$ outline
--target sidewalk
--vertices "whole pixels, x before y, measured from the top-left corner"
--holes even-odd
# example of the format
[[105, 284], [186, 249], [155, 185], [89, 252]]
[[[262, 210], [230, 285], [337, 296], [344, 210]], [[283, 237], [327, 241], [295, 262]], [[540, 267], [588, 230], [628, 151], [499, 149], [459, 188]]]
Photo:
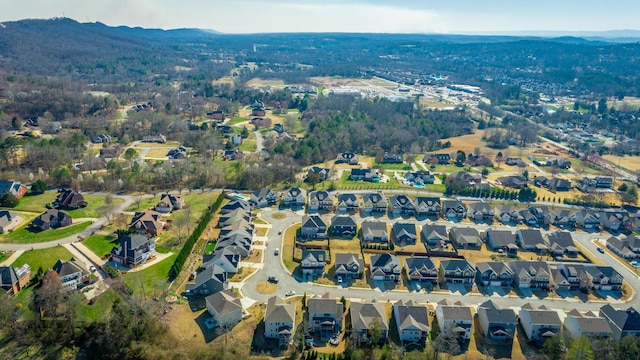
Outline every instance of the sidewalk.
[[88, 258], [90, 262], [97, 266], [100, 266], [104, 265], [105, 261], [99, 257], [84, 245], [82, 242], [78, 241], [70, 244], [72, 246]]

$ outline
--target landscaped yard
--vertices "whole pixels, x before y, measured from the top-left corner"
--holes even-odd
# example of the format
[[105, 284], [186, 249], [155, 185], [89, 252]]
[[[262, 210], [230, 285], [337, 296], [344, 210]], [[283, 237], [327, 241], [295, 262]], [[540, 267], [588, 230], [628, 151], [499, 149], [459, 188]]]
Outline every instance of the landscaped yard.
[[6, 235], [0, 236], [0, 242], [11, 243], [21, 243], [26, 244], [52, 241], [64, 238], [73, 235], [82, 231], [92, 224], [89, 220], [78, 224], [56, 229], [50, 229], [45, 231], [35, 232], [30, 231], [26, 226]]
[[257, 147], [257, 145], [255, 141], [253, 140], [248, 140], [246, 138], [238, 148], [240, 150], [244, 152], [249, 152], [256, 151]]
[[174, 262], [178, 254], [173, 254], [164, 260], [143, 270], [134, 272], [130, 272], [124, 275], [125, 282], [136, 295], [153, 296], [159, 296], [168, 284], [167, 282], [170, 269]]
[[387, 170], [412, 170], [412, 169], [411, 165], [406, 163], [400, 164], [380, 164], [376, 163], [372, 166], [375, 168], [381, 167]]
[[41, 213], [46, 210], [45, 204], [53, 202], [56, 198], [58, 192], [51, 190], [44, 193], [40, 195], [30, 196], [32, 195], [23, 196], [19, 201], [19, 205], [11, 209], [17, 211], [23, 211]]
[[37, 250], [32, 250], [26, 251], [15, 260], [11, 265], [15, 267], [21, 266], [26, 263], [30, 265], [32, 272], [35, 273], [40, 266], [44, 270], [52, 267], [57, 261], [59, 259], [66, 261], [70, 260], [73, 256], [67, 249], [61, 246], [58, 246], [50, 248]]
[[116, 237], [108, 235], [93, 235], [86, 238], [83, 242], [83, 244], [98, 256], [102, 257], [110, 253], [114, 246], [118, 246], [118, 242]]
[[160, 198], [158, 195], [157, 197], [147, 198], [141, 199], [139, 205], [134, 201], [134, 203], [124, 210], [127, 211], [141, 211], [152, 208], [153, 207], [159, 202]]
[[[89, 194], [82, 194], [88, 204], [85, 208], [81, 208], [67, 211], [68, 214], [73, 218], [98, 218], [106, 214], [109, 209], [109, 205], [106, 204], [106, 197], [97, 195]], [[119, 205], [125, 201], [120, 198], [111, 198], [111, 203], [115, 206]]]
[[345, 171], [342, 176], [339, 182], [335, 183], [336, 187], [339, 189], [369, 189], [376, 190], [393, 189], [397, 189], [400, 185], [398, 181], [392, 178], [391, 177], [389, 182], [377, 182], [353, 181], [349, 180], [350, 171]]
[[280, 252], [283, 262], [285, 266], [289, 271], [293, 272], [298, 265], [299, 264], [293, 261], [293, 255], [296, 231], [300, 228], [300, 224], [296, 224], [288, 228], [284, 233], [282, 248]]
[[92, 322], [101, 319], [106, 318], [109, 314], [113, 305], [114, 301], [118, 298], [114, 290], [110, 289], [105, 292], [93, 300], [92, 305], [84, 304], [78, 308], [78, 320], [86, 322]]

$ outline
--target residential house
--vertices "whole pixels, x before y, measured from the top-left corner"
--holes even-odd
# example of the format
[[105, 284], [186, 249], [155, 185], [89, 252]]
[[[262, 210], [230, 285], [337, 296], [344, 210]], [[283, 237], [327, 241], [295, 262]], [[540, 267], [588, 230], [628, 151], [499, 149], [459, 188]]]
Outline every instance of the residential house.
[[222, 214], [218, 220], [216, 227], [222, 228], [230, 226], [238, 222], [244, 222], [248, 223], [250, 219], [250, 214], [242, 209], [239, 208], [235, 210], [226, 214]]
[[514, 275], [512, 270], [503, 262], [478, 262], [476, 265], [477, 283], [484, 285], [482, 286], [501, 287], [510, 287], [512, 284]]
[[319, 178], [318, 178], [320, 182], [324, 181], [328, 179], [329, 179], [331, 171], [329, 168], [323, 168], [316, 166], [310, 167], [307, 173], [307, 182], [309, 178], [309, 175], [316, 174], [317, 174]]
[[615, 309], [611, 304], [606, 304], [600, 308], [600, 316], [604, 317], [608, 322], [612, 331], [611, 339], [618, 341], [628, 336], [632, 336], [636, 337], [640, 336], [640, 315], [636, 309], [632, 307], [625, 309]]
[[534, 178], [534, 185], [540, 187], [547, 187], [549, 182], [549, 180], [547, 177], [543, 176], [537, 176], [535, 177]]
[[491, 300], [489, 300], [478, 306], [477, 315], [482, 334], [486, 342], [493, 345], [498, 345], [511, 344], [514, 338], [517, 325], [517, 319], [515, 313], [512, 309], [499, 307]]
[[300, 239], [324, 239], [328, 237], [328, 227], [324, 221], [320, 216], [316, 215], [303, 215], [301, 224], [300, 233]]
[[595, 178], [596, 184], [596, 188], [612, 188], [613, 184], [613, 178], [611, 177], [596, 176]]
[[550, 287], [558, 291], [569, 291], [571, 288], [571, 284], [562, 271], [558, 268], [551, 268], [550, 281]]
[[121, 150], [120, 146], [110, 145], [109, 146], [101, 148], [99, 152], [99, 157], [103, 159], [110, 159], [117, 158], [120, 154]]
[[429, 184], [433, 184], [435, 181], [435, 175], [428, 171], [422, 170], [416, 171], [408, 171], [404, 176], [404, 183], [408, 185], [415, 186], [423, 186]]
[[584, 210], [576, 212], [576, 225], [581, 228], [587, 231], [595, 231], [599, 230], [600, 224], [601, 224], [600, 215], [592, 211]]
[[613, 332], [609, 323], [604, 317], [597, 316], [592, 312], [588, 312], [585, 314], [580, 313], [577, 309], [572, 309], [567, 315], [564, 321], [564, 326], [569, 336], [573, 339], [580, 337], [586, 337], [591, 339], [596, 338], [608, 338], [612, 336]]
[[631, 219], [627, 211], [604, 211], [599, 213], [600, 223], [603, 230], [607, 230], [612, 232], [627, 231], [632, 230], [632, 226]]
[[551, 277], [551, 271], [548, 264], [546, 262], [536, 261], [514, 261], [509, 263], [509, 266], [514, 274], [514, 285], [519, 288], [536, 288], [547, 289], [550, 287]]
[[372, 280], [391, 281], [399, 281], [401, 273], [401, 267], [397, 256], [393, 254], [384, 253], [382, 254], [376, 254], [371, 257], [371, 262], [370, 269], [372, 276]]
[[217, 242], [214, 251], [220, 251], [224, 248], [233, 254], [240, 256], [241, 258], [245, 258], [249, 256], [251, 252], [252, 239], [243, 234], [234, 234], [223, 237], [220, 237]]
[[596, 189], [608, 189], [612, 188], [613, 184], [613, 177], [607, 177], [597, 176], [594, 178], [583, 177], [580, 181], [578, 187], [581, 191], [586, 192], [590, 192]]
[[222, 269], [228, 274], [237, 274], [240, 264], [241, 256], [232, 250], [225, 247], [225, 248], [218, 249], [222, 251], [216, 251], [211, 255], [203, 255], [203, 263], [201, 264], [201, 268], [209, 268], [214, 266], [218, 267]]
[[445, 299], [438, 303], [436, 310], [436, 317], [442, 333], [447, 335], [451, 335], [461, 342], [471, 338], [473, 318], [472, 315], [471, 310], [468, 306], [464, 306], [460, 301], [452, 304]]
[[235, 134], [229, 138], [229, 142], [235, 146], [238, 146], [242, 144], [243, 140], [242, 136], [239, 134]]
[[232, 149], [230, 150], [224, 150], [223, 156], [222, 159], [224, 161], [231, 161], [240, 160], [244, 158], [244, 154], [241, 150], [237, 149]]
[[343, 328], [342, 324], [344, 311], [344, 306], [342, 302], [338, 301], [334, 298], [331, 298], [328, 292], [321, 296], [314, 296], [310, 298], [307, 303], [308, 323], [315, 333], [319, 334], [322, 341], [330, 338], [341, 332]]
[[106, 134], [97, 134], [91, 138], [92, 143], [97, 143], [95, 144], [102, 143], [107, 143], [111, 142], [111, 136]]
[[387, 211], [388, 203], [386, 198], [383, 194], [379, 193], [362, 193], [363, 203], [363, 209], [364, 213], [384, 213]]
[[532, 252], [541, 253], [545, 253], [548, 251], [548, 247], [542, 236], [542, 233], [537, 229], [518, 229], [516, 232], [516, 243], [522, 250]]
[[405, 261], [405, 268], [406, 274], [409, 280], [424, 283], [429, 283], [436, 284], [438, 280], [439, 270], [434, 263], [431, 258], [427, 257], [408, 257]]
[[207, 267], [196, 275], [194, 283], [187, 283], [185, 287], [187, 294], [208, 295], [224, 290], [228, 289], [227, 274], [224, 269], [216, 265], [211, 265], [213, 266]]
[[349, 212], [355, 212], [359, 210], [360, 204], [356, 194], [350, 193], [341, 193], [337, 195], [337, 211], [342, 213]]
[[158, 135], [154, 135], [144, 136], [141, 141], [144, 143], [158, 143], [165, 144], [167, 140], [165, 135], [160, 134]]
[[521, 218], [517, 210], [513, 206], [509, 205], [504, 205], [496, 207], [495, 213], [495, 219], [506, 225], [514, 225], [520, 223]]
[[640, 258], [640, 253], [638, 253], [631, 248], [631, 244], [625, 239], [620, 239], [614, 236], [612, 236], [607, 239], [606, 243], [606, 247], [611, 250], [616, 254], [626, 260], [631, 261]]
[[75, 191], [70, 189], [59, 189], [57, 196], [52, 205], [54, 208], [71, 210], [86, 207], [87, 203], [82, 195]]
[[[566, 263], [557, 264], [557, 269], [556, 274], [552, 272], [552, 278], [554, 289], [562, 288], [566, 290], [585, 290], [589, 287], [588, 278], [585, 268], [582, 264]], [[561, 275], [557, 275], [557, 271], [560, 271]], [[565, 285], [560, 287], [559, 285]]]
[[455, 200], [443, 200], [441, 208], [442, 210], [442, 214], [443, 218], [450, 220], [461, 220], [467, 216], [467, 209], [465, 205], [461, 201]]
[[71, 225], [72, 219], [69, 215], [63, 212], [56, 209], [49, 209], [44, 213], [39, 216], [30, 223], [30, 226], [39, 230], [42, 231], [59, 228]]
[[4, 266], [0, 266], [0, 287], [8, 293], [14, 295], [24, 288], [28, 285], [31, 278], [31, 270], [29, 264], [24, 264], [19, 267]]
[[524, 224], [531, 227], [539, 227], [538, 220], [535, 215], [528, 210], [524, 209], [519, 211], [519, 216], [522, 220], [523, 224]]
[[375, 340], [371, 338], [371, 330], [373, 322], [377, 322], [377, 327], [381, 330], [379, 342], [382, 342], [386, 340], [389, 328], [388, 321], [383, 305], [377, 302], [360, 302], [352, 301], [350, 307], [350, 319], [352, 331], [360, 342], [367, 342]]
[[302, 269], [303, 278], [308, 280], [312, 280], [316, 277], [324, 275], [324, 269], [328, 259], [327, 259], [325, 250], [304, 249], [302, 253], [301, 267]]
[[297, 187], [295, 187], [290, 189], [284, 194], [282, 204], [283, 202], [283, 206], [296, 209], [300, 209], [304, 207], [306, 203], [306, 196], [305, 191]]
[[141, 234], [146, 234], [153, 237], [160, 235], [165, 228], [166, 223], [162, 218], [160, 214], [154, 211], [148, 210], [141, 212], [135, 212], [134, 216], [131, 221], [128, 227], [129, 229]]
[[495, 211], [490, 204], [482, 202], [475, 202], [467, 205], [467, 215], [470, 220], [478, 222], [492, 222], [495, 215]]
[[588, 286], [594, 290], [613, 291], [620, 291], [622, 287], [623, 278], [621, 274], [617, 272], [614, 268], [610, 266], [588, 265], [584, 265], [583, 268], [585, 273]]
[[22, 221], [22, 217], [17, 213], [12, 211], [4, 210], [0, 210], [0, 234], [3, 234], [13, 230], [19, 225], [20, 225]]
[[359, 161], [358, 157], [355, 153], [351, 152], [343, 152], [337, 156], [336, 161], [335, 159], [335, 164], [341, 164], [358, 165]]
[[404, 195], [394, 195], [389, 198], [390, 213], [394, 216], [410, 216], [415, 214], [415, 206], [412, 200], [408, 196]]
[[255, 191], [251, 194], [250, 201], [253, 205], [259, 208], [262, 208], [272, 206], [277, 204], [278, 198], [277, 194], [272, 190], [266, 187], [264, 187]]
[[119, 245], [111, 249], [111, 258], [115, 263], [130, 267], [135, 267], [143, 264], [149, 260], [155, 258], [156, 254], [156, 246], [154, 241], [143, 235], [137, 234], [131, 234], [129, 235], [123, 235], [118, 239]]
[[347, 238], [352, 238], [356, 235], [357, 231], [357, 224], [355, 220], [350, 216], [345, 216], [335, 215], [331, 220], [330, 231], [332, 235], [337, 236], [341, 236]]
[[253, 233], [254, 225], [250, 223], [243, 219], [240, 220], [232, 223], [232, 224], [222, 227], [219, 234], [219, 237], [225, 237], [236, 234], [240, 234], [251, 238]]
[[28, 188], [24, 185], [19, 182], [15, 181], [0, 181], [0, 197], [6, 193], [10, 193], [19, 199], [28, 193]]
[[419, 216], [438, 217], [442, 209], [441, 204], [439, 198], [425, 197], [417, 197], [415, 205], [416, 215]]
[[389, 238], [387, 227], [387, 222], [373, 221], [365, 220], [361, 225], [360, 235], [363, 245], [375, 244], [379, 244], [387, 246]]
[[411, 300], [407, 301], [400, 300], [393, 305], [393, 311], [399, 337], [403, 343], [415, 343], [424, 344], [426, 341], [430, 330], [426, 306], [411, 302]]
[[554, 226], [563, 228], [567, 228], [571, 229], [575, 227], [577, 219], [576, 218], [576, 213], [570, 210], [562, 209], [551, 211], [550, 216], [550, 221]]
[[425, 155], [423, 159], [423, 163], [427, 164], [442, 165], [447, 165], [450, 163], [451, 159], [450, 154], [427, 154], [429, 155]]
[[364, 263], [363, 259], [356, 254], [344, 253], [336, 253], [334, 261], [334, 272], [336, 277], [340, 277], [345, 280], [345, 282], [351, 279], [361, 278], [364, 272]]
[[547, 183], [547, 187], [552, 190], [554, 190], [557, 192], [564, 192], [569, 191], [572, 189], [572, 185], [570, 181], [568, 180], [563, 179], [559, 178], [553, 178]]
[[255, 107], [252, 109], [251, 116], [254, 117], [264, 117], [266, 114], [266, 110], [263, 108], [259, 107]]
[[579, 251], [575, 245], [571, 233], [567, 231], [555, 231], [555, 232], [548, 234], [549, 248], [552, 255], [556, 257], [561, 257], [564, 255], [571, 257], [576, 257], [579, 253]]
[[395, 243], [402, 246], [415, 244], [417, 240], [417, 232], [415, 223], [411, 222], [395, 222], [392, 227], [392, 232]]
[[402, 164], [403, 162], [403, 155], [401, 154], [397, 154], [385, 152], [382, 159], [381, 163], [384, 164]]
[[75, 291], [83, 287], [87, 284], [91, 283], [90, 271], [80, 262], [74, 258], [71, 258], [70, 261], [64, 261], [59, 259], [54, 265], [52, 269], [57, 273], [62, 285], [67, 292]]
[[274, 124], [273, 129], [276, 133], [281, 134], [287, 131], [284, 125], [282, 124], [276, 123], [278, 124]]
[[479, 233], [475, 228], [467, 227], [452, 227], [449, 232], [449, 236], [452, 242], [456, 247], [458, 249], [480, 249], [483, 243], [481, 237]]
[[206, 117], [209, 119], [213, 120], [220, 121], [220, 122], [224, 120], [224, 115], [223, 111], [219, 110], [214, 110], [214, 111], [206, 113]]
[[458, 253], [457, 250], [450, 240], [445, 225], [426, 224], [422, 227], [421, 234], [421, 239], [425, 246], [429, 255], [432, 256], [456, 257]]
[[285, 303], [284, 300], [276, 296], [274, 296], [268, 299], [264, 318], [265, 330], [264, 337], [268, 339], [278, 339], [280, 346], [288, 346], [293, 341], [295, 332], [295, 320], [296, 306], [294, 302], [289, 303]]
[[476, 271], [472, 264], [466, 259], [448, 259], [440, 261], [440, 280], [445, 283], [469, 285], [473, 285], [476, 274]]
[[356, 181], [379, 182], [380, 178], [379, 177], [379, 173], [377, 169], [363, 168], [357, 169], [352, 169], [348, 180]]
[[234, 132], [233, 127], [229, 125], [224, 124], [220, 124], [218, 125], [217, 125], [216, 129], [224, 134], [230, 134]]
[[328, 212], [333, 211], [334, 205], [333, 198], [329, 192], [323, 190], [321, 191], [313, 191], [309, 193], [309, 199], [308, 212], [316, 212], [321, 210]]
[[497, 183], [498, 183], [506, 187], [509, 187], [515, 189], [520, 189], [527, 186], [528, 184], [528, 180], [522, 176], [518, 175], [514, 175], [512, 176], [507, 176], [501, 177], [497, 179]]
[[465, 171], [458, 171], [460, 172], [455, 172], [450, 174], [449, 177], [450, 180], [455, 181], [469, 185], [469, 186], [476, 185], [480, 184], [482, 180], [482, 176], [472, 174]]
[[159, 202], [154, 208], [156, 212], [163, 213], [169, 213], [175, 210], [182, 209], [185, 205], [183, 197], [178, 195], [174, 195], [166, 193], [163, 193]]
[[547, 339], [561, 334], [562, 323], [556, 310], [550, 310], [544, 306], [535, 309], [531, 304], [525, 304], [521, 309], [519, 313], [519, 321], [524, 331], [529, 342], [542, 343]]
[[530, 213], [534, 215], [537, 220], [537, 225], [545, 227], [549, 225], [550, 223], [551, 216], [550, 215], [549, 209], [545, 206], [531, 206], [529, 209]]

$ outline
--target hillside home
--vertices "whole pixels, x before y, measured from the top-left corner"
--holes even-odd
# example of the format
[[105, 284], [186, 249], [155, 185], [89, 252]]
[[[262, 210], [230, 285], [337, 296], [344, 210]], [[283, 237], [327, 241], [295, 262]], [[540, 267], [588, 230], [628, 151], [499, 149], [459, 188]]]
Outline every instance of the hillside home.
[[154, 241], [143, 235], [137, 234], [132, 234], [128, 235], [123, 235], [118, 239], [119, 245], [111, 249], [111, 259], [116, 263], [133, 268], [143, 264], [156, 256], [156, 245]]
[[285, 303], [284, 300], [276, 296], [274, 296], [268, 299], [264, 318], [265, 330], [264, 338], [271, 339], [279, 339], [279, 346], [286, 346], [290, 345], [294, 338], [295, 330], [295, 320], [296, 306], [294, 302], [289, 303]]
[[80, 262], [74, 258], [71, 258], [68, 262], [59, 259], [53, 266], [52, 270], [56, 272], [63, 286], [67, 292], [75, 291], [92, 282], [90, 275], [90, 271]]
[[188, 283], [184, 286], [187, 294], [207, 295], [228, 289], [227, 276], [225, 270], [216, 265], [214, 265], [205, 268], [195, 276], [195, 283]]
[[221, 291], [210, 295], [205, 298], [206, 309], [213, 319], [213, 322], [216, 326], [226, 330], [241, 321], [243, 316], [243, 308], [239, 298], [237, 298], [236, 294], [228, 290], [223, 290]]
[[342, 302], [330, 297], [329, 293], [326, 293], [322, 296], [314, 296], [309, 299], [307, 305], [308, 321], [309, 325], [314, 331], [316, 333], [320, 334], [320, 337], [323, 341], [332, 337], [341, 332], [343, 328], [342, 325], [344, 309]]

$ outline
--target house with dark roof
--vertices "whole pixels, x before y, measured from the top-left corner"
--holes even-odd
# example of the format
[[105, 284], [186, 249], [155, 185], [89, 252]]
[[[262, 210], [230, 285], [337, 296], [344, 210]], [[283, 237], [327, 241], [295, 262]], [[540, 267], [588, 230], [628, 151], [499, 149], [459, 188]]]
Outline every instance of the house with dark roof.
[[588, 265], [584, 265], [583, 267], [587, 283], [590, 287], [596, 290], [613, 291], [622, 291], [623, 276], [610, 266]]
[[404, 195], [394, 195], [389, 198], [390, 213], [394, 216], [411, 216], [415, 214], [415, 206], [412, 200], [408, 196]]
[[378, 169], [362, 168], [352, 169], [348, 180], [355, 181], [379, 182], [380, 179]]
[[282, 202], [283, 206], [296, 209], [300, 209], [304, 207], [306, 203], [306, 195], [305, 191], [297, 187], [295, 187], [290, 189], [284, 194]]
[[548, 234], [549, 248], [550, 251], [553, 256], [560, 257], [566, 255], [570, 257], [575, 257], [579, 254], [579, 250], [575, 245], [574, 241], [570, 232], [566, 231], [557, 231]]
[[371, 257], [371, 262], [370, 269], [373, 280], [390, 281], [399, 281], [401, 273], [401, 267], [397, 256], [393, 254], [384, 253], [380, 254], [376, 254]]
[[509, 263], [509, 266], [514, 274], [514, 286], [521, 288], [534, 288], [549, 289], [551, 280], [551, 270], [549, 266], [546, 262], [536, 261], [514, 261]]
[[496, 208], [494, 212], [495, 214], [495, 219], [506, 225], [514, 225], [520, 223], [521, 218], [517, 210], [513, 206], [509, 205], [501, 205]]
[[[562, 288], [568, 290], [585, 290], [589, 288], [589, 285], [584, 265], [571, 263], [561, 263], [556, 266], [556, 271], [552, 270], [552, 285], [555, 289]], [[557, 273], [559, 270], [560, 274]]]
[[251, 252], [252, 239], [242, 234], [233, 234], [223, 237], [219, 238], [216, 244], [214, 251], [220, 252], [223, 248], [235, 255], [245, 258], [249, 256]]
[[401, 154], [397, 154], [386, 152], [384, 152], [383, 157], [381, 161], [381, 164], [402, 164], [403, 162], [403, 155]]
[[417, 197], [415, 204], [416, 217], [417, 216], [438, 217], [442, 209], [440, 201], [440, 198], [426, 197]]
[[293, 341], [296, 327], [295, 320], [296, 306], [294, 302], [289, 303], [285, 303], [284, 300], [276, 296], [274, 296], [268, 299], [264, 318], [265, 330], [264, 338], [271, 339], [278, 339], [280, 346], [288, 346]]
[[545, 253], [548, 251], [548, 247], [539, 229], [518, 229], [516, 232], [516, 243], [522, 250], [527, 251], [539, 253]]
[[446, 154], [442, 153], [444, 154], [429, 154], [424, 156], [423, 159], [423, 163], [427, 164], [440, 165], [447, 165], [450, 163], [451, 159], [450, 154]]
[[316, 215], [303, 215], [301, 224], [300, 233], [300, 240], [311, 239], [324, 239], [328, 237], [328, 227], [324, 221], [320, 216]]
[[349, 212], [354, 212], [358, 211], [360, 207], [360, 203], [355, 193], [341, 193], [337, 195], [337, 211], [342, 213]]
[[415, 223], [411, 222], [395, 222], [392, 227], [392, 232], [393, 238], [395, 243], [402, 246], [415, 244], [417, 240], [417, 232]]
[[28, 285], [31, 278], [31, 270], [29, 264], [24, 264], [19, 267], [4, 266], [0, 266], [0, 287], [8, 293], [8, 294], [13, 295], [17, 294], [17, 293]]
[[333, 236], [339, 236], [347, 238], [353, 238], [357, 233], [357, 224], [353, 217], [349, 216], [345, 216], [335, 215], [331, 220], [330, 231]]
[[213, 265], [205, 268], [195, 276], [195, 283], [186, 283], [185, 288], [187, 294], [207, 295], [228, 289], [227, 275], [224, 269], [216, 265]]
[[627, 336], [632, 336], [636, 337], [640, 336], [640, 315], [636, 309], [632, 307], [625, 309], [615, 309], [611, 304], [606, 304], [600, 308], [600, 316], [604, 317], [608, 322], [612, 331], [612, 339], [619, 341]]
[[433, 184], [435, 181], [435, 175], [428, 171], [422, 170], [416, 171], [408, 171], [404, 176], [404, 183], [408, 185], [415, 186], [423, 186], [427, 184]]
[[527, 186], [528, 184], [528, 180], [522, 176], [518, 175], [514, 175], [512, 176], [507, 176], [501, 177], [497, 179], [497, 183], [498, 183], [506, 187], [509, 187], [515, 189], [520, 189]]
[[262, 208], [272, 206], [277, 204], [278, 198], [277, 194], [272, 190], [266, 187], [260, 189], [255, 191], [251, 194], [250, 201], [253, 205], [259, 208]]
[[587, 231], [595, 231], [599, 229], [601, 223], [599, 214], [592, 211], [587, 210], [584, 210], [576, 212], [576, 225], [581, 228]]
[[467, 208], [461, 201], [457, 200], [443, 200], [441, 208], [442, 214], [442, 218], [450, 220], [460, 220], [464, 219], [467, 215]]
[[550, 224], [551, 216], [548, 207], [544, 206], [532, 206], [529, 208], [529, 212], [536, 218], [538, 226], [545, 227], [549, 225]]
[[317, 174], [319, 177], [319, 181], [324, 181], [330, 178], [331, 170], [328, 168], [323, 168], [316, 166], [312, 166], [307, 172], [307, 176], [306, 180], [308, 181], [309, 177], [309, 175], [313, 174]]
[[524, 224], [531, 227], [539, 227], [538, 220], [535, 215], [530, 212], [529, 210], [525, 209], [519, 211], [519, 216], [521, 219], [523, 224]]
[[440, 327], [440, 331], [446, 335], [450, 335], [457, 339], [460, 342], [471, 339], [473, 319], [470, 308], [459, 302], [452, 304], [445, 299], [438, 303], [436, 310], [436, 318]]
[[360, 232], [361, 241], [364, 246], [372, 244], [378, 244], [386, 246], [388, 245], [389, 237], [386, 222], [374, 221], [367, 220], [362, 222]]
[[203, 263], [201, 264], [201, 268], [207, 268], [215, 266], [220, 268], [224, 270], [227, 274], [237, 274], [240, 264], [241, 256], [232, 250], [226, 247], [224, 248], [220, 248], [219, 251], [214, 251], [212, 255], [203, 255]]
[[427, 257], [409, 257], [405, 259], [405, 269], [407, 276], [410, 281], [414, 281], [422, 283], [430, 283], [435, 284], [438, 282], [439, 270], [437, 266], [434, 263], [431, 258]]
[[169, 213], [173, 211], [182, 209], [185, 205], [183, 197], [178, 195], [174, 195], [167, 193], [163, 193], [160, 200], [156, 205], [154, 209], [160, 213]]
[[358, 165], [359, 161], [358, 155], [352, 152], [347, 151], [339, 154], [338, 155], [335, 161], [335, 164], [341, 164]]
[[10, 193], [19, 199], [28, 193], [28, 188], [24, 185], [19, 182], [15, 181], [0, 181], [0, 197], [6, 193]]
[[342, 322], [344, 311], [344, 306], [342, 302], [330, 297], [329, 293], [326, 293], [322, 296], [314, 296], [309, 299], [307, 305], [308, 320], [309, 326], [315, 331], [313, 332], [320, 334], [321, 341], [325, 341], [330, 338], [341, 332], [343, 328]]
[[439, 268], [441, 282], [445, 283], [469, 285], [473, 285], [476, 275], [476, 271], [472, 264], [467, 259], [448, 259], [446, 260], [440, 260], [440, 270]]
[[607, 230], [612, 232], [627, 231], [633, 230], [632, 229], [631, 219], [627, 211], [603, 211], [599, 213], [600, 223], [603, 230]]
[[470, 220], [477, 222], [486, 222], [491, 223], [495, 215], [495, 212], [493, 208], [490, 204], [482, 202], [475, 202], [467, 205], [467, 215]]
[[222, 228], [230, 226], [239, 222], [244, 222], [248, 223], [250, 220], [251, 214], [241, 209], [237, 209], [233, 211], [226, 214], [222, 214], [218, 220], [216, 227]]
[[337, 278], [339, 276], [347, 282], [350, 279], [354, 279], [361, 278], [364, 272], [364, 263], [363, 259], [356, 254], [346, 253], [336, 253], [334, 261], [334, 272]]
[[352, 331], [360, 342], [370, 342], [372, 325], [375, 321], [381, 330], [380, 337], [380, 342], [386, 341], [389, 328], [388, 320], [384, 308], [381, 303], [375, 302], [360, 302], [352, 301], [350, 307], [350, 320]]
[[161, 214], [151, 210], [140, 212], [135, 212], [135, 213], [127, 229], [129, 229], [141, 234], [146, 234], [153, 237], [160, 235], [165, 228], [166, 222], [162, 219]]
[[456, 247], [458, 249], [480, 249], [483, 243], [479, 232], [475, 228], [467, 227], [452, 227], [449, 232], [449, 236], [452, 242]]
[[550, 223], [557, 227], [572, 229], [576, 226], [576, 213], [570, 210], [564, 209], [557, 209], [550, 212]]
[[426, 306], [411, 302], [411, 300], [407, 301], [400, 300], [393, 305], [393, 311], [397, 329], [400, 340], [404, 343], [419, 344], [424, 344], [429, 334], [430, 329], [429, 324], [427, 310]]
[[219, 237], [227, 237], [232, 235], [239, 234], [251, 238], [254, 230], [254, 225], [248, 222], [243, 219], [240, 220], [232, 223], [232, 224], [222, 227], [219, 234]]
[[387, 211], [388, 203], [386, 197], [381, 193], [362, 193], [363, 203], [363, 212], [368, 214], [373, 213], [384, 213]]
[[572, 309], [567, 315], [564, 321], [564, 326], [569, 336], [573, 339], [580, 337], [584, 337], [592, 339], [597, 338], [608, 338], [612, 336], [613, 332], [607, 320], [603, 317], [597, 316], [592, 312], [588, 312], [585, 314], [580, 313], [577, 309]]
[[241, 150], [237, 149], [233, 149], [229, 150], [224, 150], [222, 160], [225, 161], [231, 161], [240, 160], [244, 158], [244, 154]]
[[87, 203], [84, 198], [82, 194], [70, 189], [59, 189], [57, 196], [52, 205], [54, 208], [70, 210], [86, 207]]
[[516, 256], [517, 254], [518, 247], [516, 243], [516, 235], [512, 232], [508, 230], [489, 229], [486, 233], [486, 247], [490, 250], [507, 254], [510, 256]]
[[[606, 243], [606, 247], [612, 251], [617, 255], [628, 261], [631, 261], [640, 258], [640, 253], [633, 250], [630, 243], [626, 239], [622, 239], [612, 236], [607, 239]], [[632, 237], [631, 240], [635, 240], [638, 238]]]
[[302, 269], [303, 279], [312, 280], [316, 277], [323, 275], [325, 266], [328, 260], [325, 250], [304, 249], [302, 253], [301, 267]]
[[22, 223], [23, 218], [17, 212], [5, 210], [0, 210], [0, 234], [6, 233], [14, 229]]
[[39, 216], [30, 223], [30, 226], [39, 230], [42, 231], [59, 228], [71, 225], [72, 219], [69, 215], [63, 212], [56, 209], [49, 209], [44, 213]]
[[486, 342], [493, 345], [502, 345], [512, 343], [514, 338], [517, 325], [517, 319], [515, 313], [512, 309], [499, 307], [491, 300], [489, 300], [478, 306], [477, 315], [483, 337]]
[[136, 267], [156, 257], [156, 250], [155, 241], [154, 241], [143, 235], [137, 234], [131, 234], [129, 235], [123, 235], [118, 239], [119, 245], [111, 249], [111, 257], [114, 262], [130, 267]]
[[553, 178], [547, 183], [547, 187], [552, 190], [554, 190], [557, 192], [564, 192], [569, 191], [572, 189], [572, 185], [570, 181], [568, 180], [563, 179], [559, 178]]
[[478, 262], [475, 267], [476, 271], [476, 283], [481, 284], [484, 286], [499, 287], [510, 287], [513, 282], [513, 271], [503, 262]]
[[65, 290], [69, 292], [77, 290], [91, 283], [90, 271], [79, 261], [72, 257], [69, 261], [64, 261], [59, 259], [53, 266], [52, 270], [56, 272]]
[[422, 227], [421, 234], [421, 240], [425, 245], [429, 256], [435, 256], [456, 257], [458, 253], [457, 250], [449, 238], [445, 225], [438, 225], [434, 223], [432, 224], [426, 224]]
[[547, 187], [549, 182], [549, 180], [547, 177], [543, 176], [537, 176], [535, 177], [534, 178], [534, 185], [540, 187]]
[[562, 323], [556, 310], [550, 310], [544, 306], [536, 308], [529, 304], [525, 304], [521, 309], [519, 313], [519, 321], [529, 342], [534, 342], [540, 344], [544, 342], [548, 338], [561, 335]]
[[320, 191], [313, 191], [309, 193], [309, 197], [308, 212], [317, 212], [321, 210], [327, 212], [333, 211], [334, 207], [333, 196], [327, 191], [322, 190]]
[[212, 317], [215, 325], [223, 329], [228, 329], [242, 320], [243, 314], [243, 308], [239, 298], [237, 298], [236, 294], [228, 290], [223, 290], [221, 291], [210, 295], [205, 298], [206, 309]]

